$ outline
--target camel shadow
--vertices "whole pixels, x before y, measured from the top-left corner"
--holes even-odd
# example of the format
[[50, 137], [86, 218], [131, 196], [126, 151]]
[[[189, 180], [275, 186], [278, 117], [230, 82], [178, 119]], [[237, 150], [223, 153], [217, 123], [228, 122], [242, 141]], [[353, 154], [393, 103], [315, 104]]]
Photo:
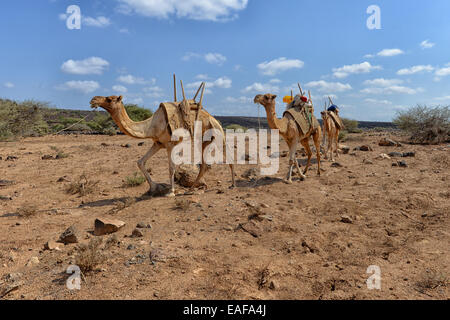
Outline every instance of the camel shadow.
[[257, 179], [253, 178], [249, 180], [243, 180], [241, 179], [236, 181], [236, 187], [241, 188], [254, 187], [271, 185], [276, 183], [283, 182], [283, 179], [272, 177], [266, 176]]

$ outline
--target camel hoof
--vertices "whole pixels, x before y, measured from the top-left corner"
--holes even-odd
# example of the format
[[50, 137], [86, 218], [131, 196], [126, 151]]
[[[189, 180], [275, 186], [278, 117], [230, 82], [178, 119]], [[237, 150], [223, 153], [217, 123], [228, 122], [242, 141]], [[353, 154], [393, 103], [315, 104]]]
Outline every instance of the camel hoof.
[[175, 193], [173, 192], [169, 192], [171, 193], [168, 193], [164, 196], [167, 197], [175, 197]]
[[292, 184], [293, 183], [292, 180], [288, 179], [290, 180], [287, 179], [283, 181], [287, 184]]
[[300, 181], [305, 181], [306, 180], [306, 176], [301, 176], [300, 179]]

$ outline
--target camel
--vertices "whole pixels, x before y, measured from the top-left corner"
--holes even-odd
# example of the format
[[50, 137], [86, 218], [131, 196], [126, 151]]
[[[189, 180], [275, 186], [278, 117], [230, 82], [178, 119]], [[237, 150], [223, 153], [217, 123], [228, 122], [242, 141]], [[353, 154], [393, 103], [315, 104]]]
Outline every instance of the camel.
[[[286, 179], [286, 183], [292, 183], [291, 177], [293, 168], [295, 164], [302, 181], [306, 178], [305, 174], [309, 169], [312, 153], [309, 143], [309, 139], [312, 135], [316, 150], [318, 166], [317, 173], [320, 176], [320, 141], [321, 131], [320, 126], [315, 129], [312, 129], [304, 135], [300, 130], [294, 119], [290, 114], [286, 114], [280, 119], [276, 118], [275, 105], [275, 100], [277, 96], [269, 93], [267, 94], [254, 96], [254, 102], [262, 105], [266, 109], [268, 124], [271, 129], [278, 129], [280, 134], [284, 139], [288, 145], [289, 149], [289, 168]], [[305, 170], [302, 172], [295, 157], [298, 141], [302, 144], [307, 154], [308, 158]]]
[[[161, 149], [166, 149], [168, 153], [170, 184], [170, 192], [165, 195], [171, 197], [175, 196], [175, 165], [172, 160], [171, 154], [173, 149], [181, 141], [171, 141], [171, 137], [165, 112], [161, 107], [157, 109], [153, 116], [143, 121], [137, 122], [130, 119], [122, 102], [123, 96], [111, 96], [107, 97], [99, 96], [95, 96], [90, 103], [92, 108], [101, 107], [107, 111], [123, 133], [129, 136], [139, 139], [152, 139], [154, 143], [151, 148], [137, 163], [138, 167], [145, 177], [150, 187], [149, 193], [152, 195], [163, 195], [166, 189], [164, 185], [154, 183], [145, 167], [146, 162]], [[205, 111], [201, 110], [202, 113], [207, 115], [209, 119], [207, 126], [203, 126], [202, 131], [202, 137], [204, 132], [210, 129], [214, 129], [218, 130], [225, 136], [222, 127], [219, 122]], [[200, 187], [200, 181], [207, 169], [207, 164], [202, 161], [198, 175], [192, 187]], [[235, 187], [235, 181], [234, 166], [230, 164], [232, 179], [232, 187]], [[202, 143], [202, 156], [204, 149], [214, 140]]]
[[[325, 104], [325, 110], [321, 112], [321, 116], [323, 121], [324, 141], [325, 146], [325, 137], [327, 137], [328, 142], [328, 146], [325, 152], [325, 159], [328, 159], [328, 153], [330, 153], [330, 157], [331, 161], [334, 161], [333, 152], [333, 146], [334, 144], [334, 149], [337, 158], [339, 158], [338, 147], [338, 140], [340, 129], [336, 125], [334, 121], [328, 113], [332, 111], [327, 111], [327, 104]], [[332, 103], [331, 98], [329, 98], [331, 105]]]

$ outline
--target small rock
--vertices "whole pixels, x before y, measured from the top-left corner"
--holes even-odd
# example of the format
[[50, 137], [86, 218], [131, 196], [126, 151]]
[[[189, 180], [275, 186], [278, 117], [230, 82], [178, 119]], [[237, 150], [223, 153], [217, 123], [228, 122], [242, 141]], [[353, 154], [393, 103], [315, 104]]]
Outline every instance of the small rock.
[[136, 226], [136, 228], [146, 229], [146, 228], [150, 229], [152, 228], [151, 224], [148, 224], [143, 222], [139, 222]]
[[53, 160], [54, 159], [52, 155], [45, 155], [40, 158], [43, 160]]
[[141, 142], [137, 144], [139, 145], [137, 146], [142, 146], [146, 143], [143, 142]]
[[384, 153], [382, 153], [378, 155], [377, 159], [383, 159], [381, 160], [386, 159], [390, 159], [392, 158], [388, 155]]
[[424, 218], [428, 216], [428, 214], [426, 213], [424, 213], [420, 216]]
[[261, 206], [263, 208], [269, 208], [269, 205], [265, 204], [266, 203], [261, 203], [260, 207]]
[[32, 257], [28, 262], [26, 265], [28, 267], [35, 266], [33, 265], [38, 265], [39, 263], [40, 262], [38, 257]]
[[403, 154], [399, 152], [390, 152], [388, 155], [391, 157], [403, 157]]
[[331, 167], [344, 167], [338, 162], [333, 162], [331, 165]]
[[364, 159], [363, 162], [365, 164], [373, 164], [373, 162], [372, 161], [368, 159]]
[[401, 167], [408, 167], [407, 163], [404, 161], [398, 161], [398, 166]]
[[127, 148], [131, 148], [131, 145], [129, 144], [125, 144], [120, 146], [123, 146], [121, 147]]
[[94, 235], [99, 236], [116, 232], [126, 224], [123, 221], [111, 219], [96, 219], [95, 222]]
[[415, 157], [415, 152], [404, 152], [402, 155], [402, 157]]
[[10, 273], [5, 276], [5, 280], [12, 282], [14, 282], [18, 281], [22, 278], [23, 274], [21, 273]]
[[127, 250], [133, 250], [137, 248], [134, 246], [134, 245], [130, 244], [127, 248]]
[[380, 145], [378, 146], [402, 146], [399, 143], [387, 138], [384, 138], [380, 140], [378, 144]]
[[342, 216], [341, 217], [341, 222], [346, 223], [352, 224], [353, 222], [353, 221], [349, 216], [345, 215], [344, 215]]
[[342, 151], [343, 154], [348, 154], [350, 150], [350, 147], [345, 145], [339, 145], [339, 147]]
[[51, 250], [49, 251], [56, 250], [60, 250], [58, 243], [54, 241], [49, 241], [44, 245], [44, 249], [47, 250]]
[[279, 288], [278, 283], [274, 280], [272, 280], [269, 285], [269, 289], [274, 290], [278, 289]]
[[4, 160], [7, 161], [13, 161], [18, 160], [18, 157], [14, 156], [6, 156], [8, 157]]
[[68, 182], [71, 180], [68, 180], [66, 176], [62, 176], [64, 177], [60, 177], [57, 181], [58, 182]]
[[362, 151], [373, 151], [373, 150], [370, 146], [366, 145], [363, 145], [359, 147], [359, 150]]
[[397, 167], [398, 165], [398, 163], [397, 162], [393, 162], [392, 165], [393, 167]]
[[67, 244], [74, 243], [78, 243], [78, 238], [79, 238], [78, 234], [78, 230], [74, 227], [76, 226], [72, 226], [62, 233], [60, 237], [58, 242], [64, 243], [65, 245]]
[[136, 228], [137, 229], [134, 229], [131, 236], [132, 238], [136, 238], [143, 237], [144, 235], [142, 231]]

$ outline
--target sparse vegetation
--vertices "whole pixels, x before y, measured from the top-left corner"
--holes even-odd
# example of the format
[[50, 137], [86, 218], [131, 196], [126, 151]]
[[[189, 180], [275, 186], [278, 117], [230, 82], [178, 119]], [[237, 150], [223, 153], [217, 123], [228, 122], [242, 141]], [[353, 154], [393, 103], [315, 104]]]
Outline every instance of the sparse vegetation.
[[190, 200], [186, 199], [176, 199], [175, 201], [175, 205], [174, 209], [179, 210], [186, 212], [190, 207], [192, 203]]
[[236, 130], [241, 130], [245, 132], [249, 129], [245, 127], [238, 124], [229, 124], [231, 125], [227, 125], [224, 129], [226, 130], [227, 129], [238, 131]]
[[340, 142], [344, 142], [346, 140], [348, 133], [346, 130], [341, 131], [339, 132], [338, 141]]
[[345, 129], [348, 133], [361, 133], [362, 131], [363, 130], [359, 128], [359, 124], [357, 120], [353, 120], [345, 118], [341, 118], [342, 122], [344, 123]]
[[17, 209], [17, 215], [22, 218], [30, 218], [34, 216], [39, 212], [38, 208], [35, 205], [27, 204]]
[[100, 181], [95, 181], [89, 180], [85, 174], [84, 174], [80, 176], [78, 180], [69, 184], [66, 190], [67, 192], [68, 193], [73, 195], [78, 194], [81, 196], [84, 196], [93, 192], [98, 184], [99, 182]]
[[136, 172], [133, 172], [135, 173], [131, 176], [127, 176], [125, 182], [125, 186], [128, 187], [135, 187], [139, 186], [145, 182], [145, 178]]
[[21, 137], [36, 136], [40, 136], [48, 133], [49, 129], [48, 124], [43, 119], [43, 109], [47, 108], [49, 104], [36, 101], [26, 101], [19, 103], [9, 100], [0, 99], [0, 140], [16, 139]]
[[129, 117], [134, 121], [141, 121], [145, 120], [149, 118], [154, 114], [151, 110], [143, 108], [135, 104], [127, 104], [126, 106], [125, 104], [125, 108]]
[[102, 238], [96, 238], [91, 240], [88, 244], [83, 244], [79, 245], [78, 249], [78, 253], [75, 258], [75, 263], [80, 269], [83, 274], [85, 274], [96, 269], [96, 267], [106, 261], [106, 257], [103, 253], [100, 247], [102, 243]]
[[450, 141], [450, 110], [449, 106], [430, 108], [432, 107], [422, 106], [418, 105], [407, 110], [398, 112], [396, 118], [394, 119], [394, 123], [399, 128], [409, 133], [411, 142], [421, 144], [438, 144]]

